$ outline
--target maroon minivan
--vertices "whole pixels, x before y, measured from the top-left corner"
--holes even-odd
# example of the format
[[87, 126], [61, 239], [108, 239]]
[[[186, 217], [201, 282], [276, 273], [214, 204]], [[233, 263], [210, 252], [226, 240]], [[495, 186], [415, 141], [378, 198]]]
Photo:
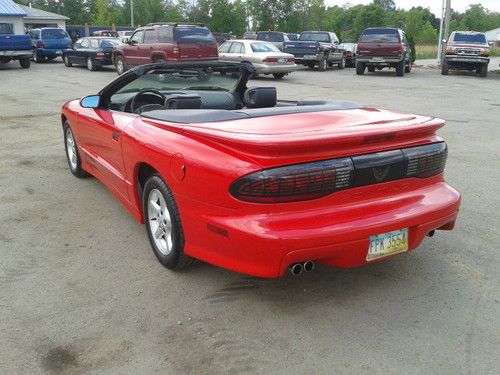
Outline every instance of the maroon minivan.
[[214, 60], [218, 59], [218, 52], [217, 43], [214, 37], [208, 28], [201, 24], [159, 23], [153, 23], [140, 28], [136, 29], [129, 39], [127, 43], [115, 47], [113, 51], [113, 60], [118, 74], [122, 74], [131, 67], [155, 62], [170, 61]]

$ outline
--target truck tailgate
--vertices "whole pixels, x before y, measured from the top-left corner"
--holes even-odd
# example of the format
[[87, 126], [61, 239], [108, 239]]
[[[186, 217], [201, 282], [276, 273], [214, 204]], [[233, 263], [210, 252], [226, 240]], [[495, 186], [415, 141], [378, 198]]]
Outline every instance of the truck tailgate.
[[15, 50], [31, 50], [31, 40], [29, 36], [25, 35], [0, 35], [0, 51]]

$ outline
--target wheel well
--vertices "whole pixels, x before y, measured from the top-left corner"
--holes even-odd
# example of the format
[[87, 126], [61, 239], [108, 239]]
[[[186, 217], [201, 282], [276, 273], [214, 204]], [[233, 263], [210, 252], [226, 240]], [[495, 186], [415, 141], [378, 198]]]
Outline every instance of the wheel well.
[[62, 114], [61, 117], [61, 123], [63, 127], [67, 120], [66, 116]]
[[137, 169], [137, 187], [138, 201], [140, 202], [142, 201], [142, 197], [143, 189], [147, 180], [153, 175], [157, 173], [158, 173], [153, 167], [146, 163], [140, 163]]

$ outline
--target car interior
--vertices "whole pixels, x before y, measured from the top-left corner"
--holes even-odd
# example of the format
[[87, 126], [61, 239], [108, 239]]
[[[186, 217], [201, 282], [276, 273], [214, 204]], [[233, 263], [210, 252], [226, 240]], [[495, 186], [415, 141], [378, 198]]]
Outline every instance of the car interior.
[[248, 75], [215, 71], [185, 70], [181, 69], [141, 76], [115, 91], [110, 97], [108, 104], [110, 109], [123, 112], [139, 114], [144, 117], [173, 122], [185, 123], [221, 121], [255, 117], [278, 115], [295, 113], [353, 109], [361, 108], [358, 104], [345, 101], [330, 102], [314, 100], [298, 101], [278, 100], [277, 88], [268, 86], [247, 87]]

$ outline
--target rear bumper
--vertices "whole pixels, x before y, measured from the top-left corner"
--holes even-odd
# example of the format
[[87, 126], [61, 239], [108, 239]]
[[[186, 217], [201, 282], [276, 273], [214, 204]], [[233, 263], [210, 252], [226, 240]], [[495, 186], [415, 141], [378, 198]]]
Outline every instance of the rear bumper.
[[365, 63], [368, 65], [381, 66], [385, 66], [393, 64], [397, 64], [401, 62], [404, 58], [400, 56], [367, 56], [359, 55], [355, 58], [357, 62]]
[[57, 57], [62, 56], [63, 52], [68, 49], [66, 48], [37, 48], [37, 52], [40, 57]]
[[113, 61], [111, 57], [107, 58], [94, 58], [94, 63], [99, 66], [113, 65]]
[[298, 68], [296, 64], [280, 65], [273, 66], [273, 65], [260, 64], [254, 63], [253, 65], [256, 69], [258, 74], [266, 74], [283, 73], [285, 74], [290, 73], [297, 70], [297, 68]]
[[490, 61], [490, 59], [486, 57], [474, 56], [462, 56], [446, 55], [445, 57], [445, 61], [449, 62], [477, 64], [488, 64]]
[[427, 233], [435, 229], [453, 229], [460, 205], [460, 194], [442, 180], [442, 176], [430, 178], [435, 182], [416, 189], [411, 189], [412, 179], [383, 184], [352, 189], [350, 194], [359, 198], [356, 203], [336, 204], [333, 196], [325, 198], [334, 203], [318, 200], [317, 208], [312, 208], [311, 200], [307, 210], [303, 205], [285, 204], [279, 211], [269, 212], [274, 209], [264, 204], [259, 213], [247, 214], [242, 209], [232, 210], [215, 207], [183, 197], [177, 197], [185, 232], [186, 242], [185, 252], [194, 257], [228, 269], [261, 277], [282, 277], [290, 264], [310, 260], [325, 264], [343, 267], [353, 267], [370, 263], [366, 259], [370, 236], [409, 227], [409, 251], [419, 246]]
[[0, 56], [5, 57], [11, 57], [15, 58], [26, 57], [32, 57], [33, 53], [31, 49], [29, 50], [8, 50], [0, 51]]

